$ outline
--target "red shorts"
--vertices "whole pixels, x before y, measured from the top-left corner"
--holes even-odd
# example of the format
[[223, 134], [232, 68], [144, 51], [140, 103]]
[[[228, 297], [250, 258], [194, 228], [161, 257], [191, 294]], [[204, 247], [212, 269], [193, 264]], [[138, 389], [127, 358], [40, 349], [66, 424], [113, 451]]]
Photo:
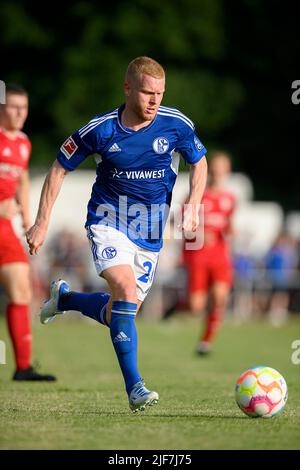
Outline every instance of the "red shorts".
[[207, 292], [212, 283], [221, 282], [225, 283], [231, 288], [233, 277], [233, 270], [228, 250], [226, 245], [221, 245], [203, 247], [200, 251], [191, 251], [185, 252], [185, 259], [188, 275], [188, 290], [190, 294], [199, 291], [203, 291]]
[[0, 218], [0, 265], [20, 262], [25, 263], [29, 263], [28, 257], [22, 244], [20, 240], [16, 235], [13, 228], [10, 220], [5, 218]]

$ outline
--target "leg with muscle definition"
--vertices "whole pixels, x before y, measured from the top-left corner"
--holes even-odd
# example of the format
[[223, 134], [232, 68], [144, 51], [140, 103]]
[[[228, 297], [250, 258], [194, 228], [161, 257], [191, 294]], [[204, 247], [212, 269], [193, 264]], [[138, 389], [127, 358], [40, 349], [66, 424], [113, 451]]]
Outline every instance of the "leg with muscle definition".
[[4, 264], [0, 267], [0, 281], [3, 286], [8, 299], [8, 304], [6, 310], [6, 316], [8, 328], [12, 343], [14, 352], [16, 367], [16, 371], [13, 377], [14, 380], [20, 380], [41, 381], [39, 380], [52, 381], [56, 378], [51, 375], [42, 375], [36, 372], [31, 365], [32, 340], [30, 314], [29, 307], [31, 299], [31, 293], [30, 270], [28, 263], [17, 262]]

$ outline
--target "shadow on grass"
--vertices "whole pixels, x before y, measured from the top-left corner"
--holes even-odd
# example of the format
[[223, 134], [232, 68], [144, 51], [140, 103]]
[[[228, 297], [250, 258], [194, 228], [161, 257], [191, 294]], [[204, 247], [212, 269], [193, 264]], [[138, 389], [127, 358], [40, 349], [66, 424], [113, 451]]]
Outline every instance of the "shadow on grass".
[[242, 416], [231, 414], [215, 414], [207, 412], [201, 412], [196, 414], [192, 413], [184, 412], [179, 413], [175, 412], [174, 413], [170, 412], [169, 413], [149, 412], [151, 413], [143, 412], [133, 413], [129, 411], [118, 411], [96, 410], [94, 411], [83, 411], [79, 414], [84, 415], [96, 415], [98, 414], [102, 416], [109, 417], [128, 416], [126, 417], [132, 416], [133, 418], [141, 416], [147, 418], [161, 418], [196, 419], [200, 419], [202, 418], [214, 420], [215, 419], [232, 419], [245, 420], [250, 419], [246, 416]]

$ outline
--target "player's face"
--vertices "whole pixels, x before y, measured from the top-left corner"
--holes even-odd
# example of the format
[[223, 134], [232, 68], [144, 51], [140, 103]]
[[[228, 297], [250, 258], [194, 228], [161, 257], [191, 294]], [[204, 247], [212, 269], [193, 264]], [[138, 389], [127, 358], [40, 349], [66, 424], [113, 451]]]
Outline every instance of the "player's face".
[[210, 162], [209, 171], [210, 177], [210, 181], [213, 183], [221, 183], [229, 174], [231, 170], [231, 167], [230, 162], [227, 156], [219, 154], [221, 155], [216, 157]]
[[165, 88], [165, 78], [158, 79], [142, 73], [136, 81], [125, 82], [126, 106], [133, 112], [143, 121], [150, 121], [154, 119], [156, 115], [164, 94]]
[[3, 127], [9, 131], [17, 131], [22, 129], [28, 114], [28, 97], [24, 95], [20, 95], [16, 94], [8, 93], [6, 99], [6, 104], [1, 106], [0, 114], [1, 124]]

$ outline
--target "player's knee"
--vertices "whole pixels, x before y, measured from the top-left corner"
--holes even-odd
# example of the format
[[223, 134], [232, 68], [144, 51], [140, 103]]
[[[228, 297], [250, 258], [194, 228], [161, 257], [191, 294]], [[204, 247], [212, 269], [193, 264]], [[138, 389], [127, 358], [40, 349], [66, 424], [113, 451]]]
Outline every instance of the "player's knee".
[[203, 310], [205, 306], [205, 303], [202, 298], [191, 298], [189, 302], [189, 304], [190, 312], [194, 315], [199, 315]]
[[115, 283], [113, 290], [114, 297], [119, 299], [122, 300], [130, 302], [137, 302], [136, 284], [134, 283], [130, 280], [125, 278], [126, 279], [120, 279], [119, 282]]
[[190, 303], [190, 312], [191, 314], [196, 316], [197, 314], [198, 316], [201, 310], [201, 308], [196, 304], [192, 303], [191, 305]]
[[227, 303], [227, 297], [222, 297], [215, 299], [213, 303], [213, 308], [223, 311], [226, 307]]
[[18, 304], [28, 304], [31, 302], [32, 298], [32, 293], [30, 287], [24, 286], [19, 286], [10, 293], [10, 302]]
[[25, 295], [25, 299], [27, 304], [30, 304], [32, 300], [32, 292], [30, 288], [26, 293]]

